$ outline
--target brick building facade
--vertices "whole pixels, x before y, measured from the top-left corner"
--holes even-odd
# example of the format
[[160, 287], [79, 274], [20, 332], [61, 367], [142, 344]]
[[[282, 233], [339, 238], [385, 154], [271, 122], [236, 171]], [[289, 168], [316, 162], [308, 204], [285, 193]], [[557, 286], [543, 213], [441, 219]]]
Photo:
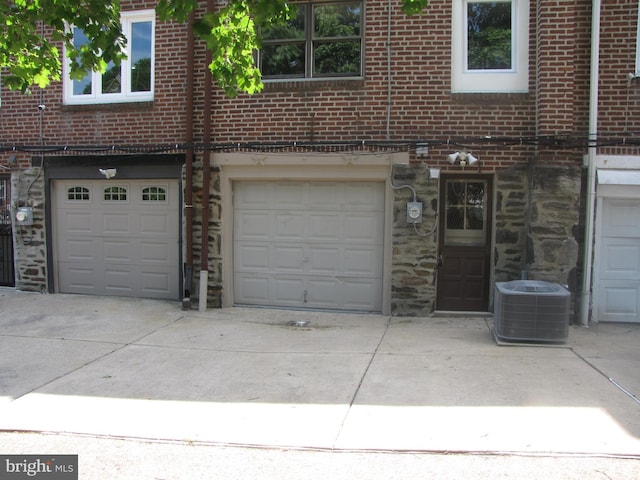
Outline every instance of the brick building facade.
[[[435, 311], [492, 311], [493, 283], [526, 277], [568, 285], [576, 320], [600, 297], [591, 288], [611, 289], [612, 282], [598, 272], [599, 245], [604, 241], [594, 215], [599, 208], [613, 208], [598, 194], [597, 165], [617, 164], [612, 170], [640, 168], [634, 143], [639, 97], [636, 74], [638, 2], [509, 0], [505, 2], [433, 0], [424, 15], [409, 17], [401, 12], [399, 0], [335, 3], [358, 20], [345, 41], [322, 38], [310, 26], [321, 21], [326, 2], [304, 2], [309, 21], [302, 30], [305, 69], [267, 74], [262, 93], [227, 99], [218, 87], [209, 87], [204, 46], [182, 25], [154, 21], [153, 98], [138, 102], [130, 99], [73, 101], [61, 82], [27, 96], [2, 89], [0, 174], [11, 177], [12, 219], [20, 206], [32, 206], [33, 225], [12, 224], [16, 288], [54, 292], [137, 295], [199, 301], [200, 308], [247, 305], [381, 312], [396, 315], [429, 315]], [[495, 26], [474, 9], [493, 8], [508, 8], [509, 60], [499, 66], [471, 67], [469, 24], [477, 22], [479, 31]], [[351, 73], [323, 72], [318, 57], [325, 42], [359, 47]], [[591, 91], [594, 4], [600, 13], [598, 98]], [[128, 217], [118, 224], [118, 207], [111, 199], [126, 195]], [[152, 9], [153, 2], [122, 2], [123, 11]], [[114, 228], [82, 233], [83, 219]], [[612, 179], [613, 197], [635, 198], [633, 184], [620, 193]], [[423, 205], [419, 223], [410, 218], [407, 203]], [[62, 246], [74, 242], [87, 251], [80, 256]], [[110, 179], [98, 171], [110, 168], [118, 172]], [[164, 217], [144, 209], [171, 210]], [[178, 225], [173, 233], [161, 229], [161, 225]], [[150, 229], [129, 230], [136, 223]]]

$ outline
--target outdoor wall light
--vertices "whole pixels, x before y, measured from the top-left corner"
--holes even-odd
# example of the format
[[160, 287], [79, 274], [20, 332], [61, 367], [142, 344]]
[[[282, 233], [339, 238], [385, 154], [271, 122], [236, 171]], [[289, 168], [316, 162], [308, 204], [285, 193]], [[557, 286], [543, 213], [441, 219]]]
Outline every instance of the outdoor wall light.
[[448, 155], [448, 159], [449, 163], [453, 165], [457, 162], [463, 167], [467, 165], [471, 166], [477, 163], [478, 159], [469, 153], [463, 151], [455, 152]]
[[98, 168], [99, 172], [107, 178], [105, 179], [109, 179], [115, 177], [117, 173], [117, 169], [113, 168], [104, 169]]

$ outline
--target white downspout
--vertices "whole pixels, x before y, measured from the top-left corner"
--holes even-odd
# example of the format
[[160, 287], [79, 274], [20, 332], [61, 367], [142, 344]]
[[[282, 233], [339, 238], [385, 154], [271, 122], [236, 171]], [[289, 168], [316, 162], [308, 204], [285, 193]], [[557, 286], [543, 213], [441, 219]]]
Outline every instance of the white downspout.
[[591, 49], [589, 119], [589, 145], [587, 159], [588, 176], [586, 213], [585, 222], [585, 251], [583, 265], [583, 277], [582, 294], [580, 310], [580, 324], [588, 327], [592, 302], [592, 275], [594, 228], [594, 219], [596, 192], [596, 169], [595, 165], [597, 149], [598, 107], [599, 57], [601, 0], [593, 0], [592, 5]]

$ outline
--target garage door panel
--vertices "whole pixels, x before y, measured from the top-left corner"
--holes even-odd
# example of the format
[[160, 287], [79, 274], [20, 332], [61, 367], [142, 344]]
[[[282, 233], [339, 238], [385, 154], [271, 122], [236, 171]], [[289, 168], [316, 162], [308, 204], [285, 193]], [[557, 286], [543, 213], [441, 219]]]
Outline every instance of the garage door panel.
[[307, 272], [312, 275], [325, 275], [334, 276], [339, 274], [341, 270], [341, 248], [321, 247], [315, 245], [309, 246], [308, 263], [308, 267]]
[[247, 188], [234, 191], [234, 204], [240, 208], [245, 209], [263, 210], [268, 209], [270, 194], [272, 188], [269, 184], [257, 182], [246, 183]]
[[328, 278], [309, 278], [307, 286], [307, 302], [317, 308], [324, 308], [328, 309], [335, 308], [336, 300], [342, 296], [341, 287], [341, 282], [336, 278]]
[[272, 230], [272, 232], [265, 232], [268, 238], [275, 240], [277, 242], [288, 242], [295, 241], [299, 242], [303, 240], [307, 229], [307, 216], [302, 213], [292, 213], [288, 212], [282, 213], [279, 212], [274, 215], [275, 221], [267, 221], [266, 230]]
[[132, 290], [134, 282], [132, 282], [132, 271], [128, 268], [119, 268], [111, 265], [104, 270], [105, 285], [105, 289], [115, 295], [124, 295]]
[[102, 258], [106, 264], [114, 262], [118, 263], [129, 263], [131, 260], [129, 244], [126, 239], [120, 240], [112, 239], [114, 240], [104, 240], [102, 249], [103, 253]]
[[270, 250], [273, 251], [273, 260], [270, 264], [270, 269], [275, 273], [297, 273], [301, 274], [305, 272], [306, 255], [304, 245], [287, 245], [279, 246], [277, 245]]
[[336, 212], [332, 213], [325, 213], [321, 214], [317, 213], [309, 213], [309, 219], [310, 229], [307, 238], [309, 242], [341, 242], [344, 234], [343, 224], [344, 218], [340, 212]]
[[169, 227], [169, 219], [164, 213], [154, 214], [147, 214], [143, 213], [139, 215], [140, 221], [140, 234], [153, 236], [158, 235], [164, 236], [168, 234], [170, 230]]
[[365, 276], [375, 278], [379, 275], [382, 270], [382, 259], [379, 249], [372, 247], [364, 247], [359, 249], [355, 248], [347, 248], [344, 253], [344, 260], [342, 272], [344, 275], [355, 276]]
[[254, 274], [249, 275], [245, 274], [237, 274], [235, 277], [235, 293], [242, 298], [244, 298], [247, 303], [256, 304], [267, 304], [270, 298], [269, 291], [270, 280], [268, 276], [257, 276]]
[[384, 183], [330, 182], [243, 182], [234, 184], [234, 297], [237, 304], [245, 304], [350, 310], [377, 311], [381, 309], [383, 243], [384, 233]]
[[271, 299], [275, 300], [275, 305], [280, 306], [300, 306], [304, 305], [304, 281], [299, 277], [295, 276], [273, 275], [270, 280], [270, 285], [272, 289], [270, 293]]
[[106, 235], [112, 235], [116, 234], [121, 235], [128, 235], [130, 232], [130, 228], [129, 224], [130, 218], [128, 212], [123, 212], [121, 213], [105, 213], [103, 216], [103, 228], [102, 233]]
[[640, 288], [630, 287], [623, 282], [610, 282], [600, 290], [598, 302], [598, 317], [600, 321], [627, 322], [636, 322], [640, 314]]
[[376, 311], [382, 308], [382, 300], [381, 296], [375, 288], [373, 288], [372, 282], [361, 279], [353, 278], [350, 279], [345, 279], [343, 289], [351, 292], [349, 298], [345, 299], [345, 308], [352, 310], [365, 310], [368, 305], [374, 305]]
[[270, 249], [268, 245], [260, 244], [261, 245], [242, 243], [238, 243], [236, 246], [236, 250], [234, 259], [237, 270], [241, 272], [252, 271], [261, 271], [266, 272], [269, 268], [269, 251]]
[[162, 295], [170, 291], [172, 284], [170, 276], [164, 271], [153, 272], [148, 269], [141, 273], [142, 292], [147, 296]]
[[141, 246], [141, 256], [140, 254], [141, 263], [148, 264], [146, 265], [153, 264], [167, 266], [178, 260], [172, 256], [171, 246], [166, 243], [156, 243], [148, 241], [141, 241], [140, 248]]
[[60, 267], [60, 277], [59, 275], [60, 288], [66, 288], [62, 291], [67, 291], [67, 289], [73, 289], [77, 293], [95, 294], [96, 288], [95, 282], [96, 274], [95, 269], [88, 266], [80, 266], [71, 262], [63, 262]]
[[93, 253], [95, 250], [94, 244], [98, 243], [98, 239], [91, 238], [87, 239], [77, 239], [73, 238], [67, 240], [60, 248], [61, 256], [69, 260], [76, 261], [91, 261], [93, 258]]
[[361, 213], [348, 219], [345, 223], [345, 242], [351, 243], [364, 244], [382, 245], [383, 241], [383, 235], [384, 231], [383, 224], [384, 222], [383, 217], [378, 214]]
[[603, 210], [602, 222], [604, 227], [602, 232], [604, 237], [640, 237], [640, 225], [638, 222], [638, 212], [640, 209], [640, 199], [620, 199], [606, 198]]
[[[283, 209], [299, 209], [301, 205], [306, 204], [308, 200], [308, 190], [304, 184], [300, 184], [287, 182], [273, 184], [273, 191], [269, 192], [272, 200], [271, 204], [276, 210]], [[267, 205], [266, 203], [263, 207]]]
[[271, 226], [273, 223], [273, 218], [261, 212], [249, 211], [244, 211], [239, 213], [235, 220], [235, 226], [238, 232], [237, 236], [245, 240], [259, 240], [266, 241], [271, 238]]
[[349, 207], [359, 211], [373, 211], [378, 212], [384, 210], [384, 196], [381, 196], [378, 186], [376, 184], [364, 183], [351, 183], [347, 185], [346, 194], [346, 202]]
[[601, 276], [604, 280], [610, 278], [614, 280], [623, 278], [632, 279], [640, 279], [640, 244], [636, 239], [622, 238], [604, 238], [602, 242], [602, 265]]
[[89, 234], [93, 231], [92, 224], [92, 217], [91, 213], [73, 212], [67, 212], [59, 218], [62, 226], [66, 229], [69, 234], [74, 233]]

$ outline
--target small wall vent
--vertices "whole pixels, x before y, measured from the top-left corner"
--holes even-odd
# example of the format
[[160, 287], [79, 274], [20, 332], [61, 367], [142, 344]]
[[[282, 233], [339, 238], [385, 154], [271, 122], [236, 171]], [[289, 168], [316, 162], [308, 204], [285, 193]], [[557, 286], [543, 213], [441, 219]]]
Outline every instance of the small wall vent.
[[497, 282], [495, 286], [494, 309], [494, 332], [498, 340], [532, 342], [565, 342], [568, 336], [568, 330], [570, 310], [570, 292], [560, 285], [543, 281], [527, 280], [518, 280], [509, 282]]

